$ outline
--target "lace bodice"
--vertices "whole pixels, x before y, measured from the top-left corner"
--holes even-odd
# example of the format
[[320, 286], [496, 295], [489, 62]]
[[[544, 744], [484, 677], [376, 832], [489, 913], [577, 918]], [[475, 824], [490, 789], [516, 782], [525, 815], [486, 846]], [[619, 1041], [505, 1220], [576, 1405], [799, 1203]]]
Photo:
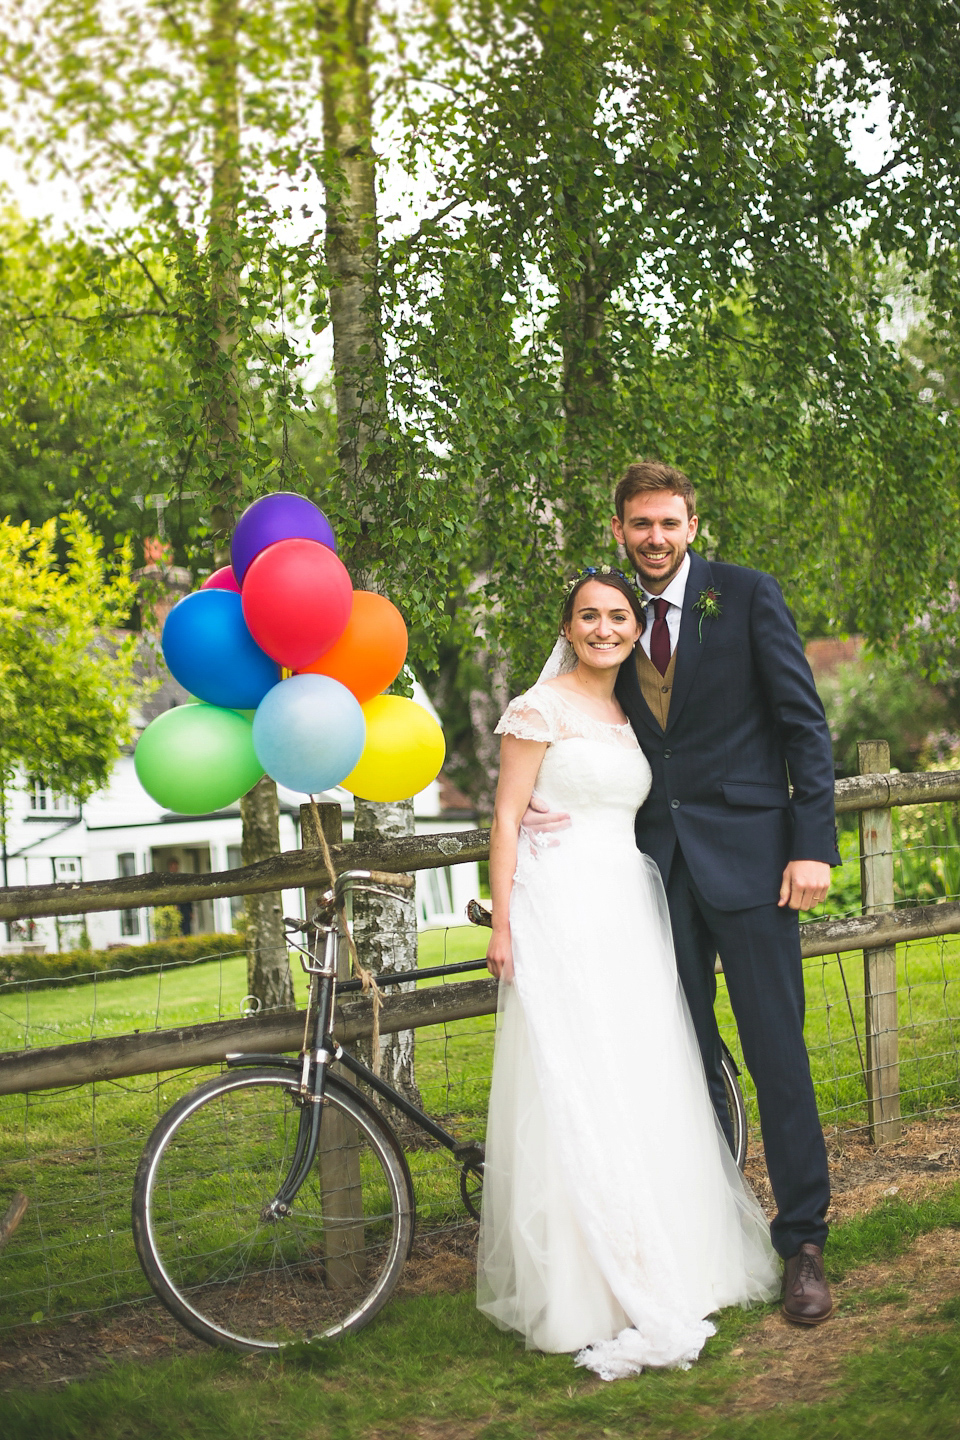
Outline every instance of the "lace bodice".
[[[553, 685], [539, 684], [512, 701], [497, 726], [495, 731], [549, 744], [536, 779], [535, 793], [553, 808], [567, 811], [582, 838], [585, 826], [595, 827], [607, 841], [632, 845], [634, 815], [650, 791], [651, 771], [629, 723], [611, 724], [590, 717]], [[560, 832], [556, 838], [562, 842], [569, 832]]]
[[598, 720], [586, 713], [554, 686], [546, 684], [537, 684], [511, 701], [496, 727], [495, 734], [510, 734], [521, 738], [553, 744], [561, 740], [575, 738], [595, 740], [607, 744], [615, 744], [627, 749], [638, 750], [638, 743], [629, 722], [613, 724]]

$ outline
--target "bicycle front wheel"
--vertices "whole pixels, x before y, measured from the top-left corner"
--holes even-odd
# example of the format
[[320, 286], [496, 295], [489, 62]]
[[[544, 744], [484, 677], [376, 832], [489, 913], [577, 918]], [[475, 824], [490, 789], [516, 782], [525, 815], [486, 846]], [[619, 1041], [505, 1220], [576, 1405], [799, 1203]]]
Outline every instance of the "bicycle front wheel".
[[145, 1148], [135, 1180], [133, 1203], [134, 1239], [142, 1267], [157, 1296], [178, 1320], [206, 1342], [238, 1351], [273, 1351], [288, 1343], [356, 1331], [380, 1310], [394, 1288], [412, 1244], [415, 1210], [410, 1172], [395, 1136], [363, 1097], [350, 1086], [328, 1078], [317, 1158], [287, 1214], [276, 1217], [269, 1207], [291, 1167], [302, 1108], [297, 1102], [297, 1077], [289, 1070], [252, 1069], [226, 1072], [184, 1097], [158, 1123]]

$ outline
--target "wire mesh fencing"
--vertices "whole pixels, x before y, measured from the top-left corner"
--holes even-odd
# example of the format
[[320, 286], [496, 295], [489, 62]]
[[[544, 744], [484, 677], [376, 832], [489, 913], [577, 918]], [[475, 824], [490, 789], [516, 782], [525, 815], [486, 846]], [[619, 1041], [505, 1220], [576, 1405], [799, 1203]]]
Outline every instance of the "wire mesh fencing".
[[[147, 1298], [148, 1291], [134, 1252], [129, 1226], [132, 1181], [143, 1145], [157, 1119], [178, 1097], [217, 1070], [207, 1067], [0, 1097], [0, 1209], [17, 1189], [27, 1192], [30, 1208], [1, 1257], [0, 1328], [107, 1309]], [[236, 1018], [246, 1013], [246, 961], [239, 953], [191, 962], [43, 982], [18, 981], [0, 984], [0, 1050], [12, 1051]], [[957, 1108], [960, 1099], [960, 934], [900, 943], [895, 950], [900, 1107], [907, 1121]], [[866, 985], [861, 951], [808, 958], [804, 963], [808, 1048], [821, 1117], [828, 1133], [867, 1128]], [[482, 1139], [493, 1058], [495, 1017], [486, 1015], [405, 1031], [401, 1047], [426, 1111], [460, 1139]], [[960, 835], [953, 803], [894, 812], [892, 855], [896, 908], [953, 899], [960, 893]], [[466, 1220], [456, 1163], [447, 1151], [404, 1123], [399, 1128], [415, 1184], [420, 1232], [430, 1238], [462, 1229]], [[486, 937], [470, 927], [422, 934], [418, 964], [423, 968], [482, 956]], [[844, 865], [835, 875], [829, 915], [860, 914], [860, 842], [855, 829], [841, 834]], [[736, 1031], [721, 977], [717, 1006], [722, 1031], [738, 1059]], [[752, 1125], [756, 1128], [756, 1106], [749, 1074], [740, 1075]], [[305, 979], [294, 962], [296, 1001], [305, 1001]], [[454, 985], [460, 977], [415, 981], [416, 986]]]
[[[151, 1297], [132, 1244], [130, 1214], [133, 1180], [143, 1146], [158, 1118], [181, 1096], [221, 1068], [201, 1067], [65, 1088], [0, 1096], [0, 1209], [17, 1189], [27, 1193], [29, 1208], [2, 1255], [3, 1283], [0, 1287], [0, 1329], [99, 1312]], [[12, 1050], [236, 1017], [242, 1011], [246, 986], [245, 958], [238, 954], [163, 971], [161, 966], [107, 979], [85, 977], [72, 983], [16, 982], [0, 987], [0, 1049]], [[426, 1110], [460, 1139], [483, 1139], [496, 1019], [491, 1015], [423, 1027], [413, 1041], [416, 1082]], [[456, 1163], [447, 1151], [406, 1125], [400, 1130], [415, 1189], [420, 1236], [435, 1237], [467, 1221]], [[422, 965], [482, 955], [484, 940], [472, 931], [433, 932], [422, 938]], [[305, 1000], [303, 977], [297, 974], [297, 1001]]]
[[[960, 1106], [960, 935], [907, 942], [897, 947], [897, 990], [900, 1054], [899, 1084], [901, 1109], [905, 1123]], [[860, 951], [809, 958], [804, 963], [806, 1006], [805, 1036], [821, 1121], [827, 1133], [867, 1128], [864, 964]], [[721, 977], [718, 995], [718, 1015], [722, 1034], [741, 1068], [741, 1080], [752, 1130], [759, 1133], [754, 1084], [743, 1067], [735, 1024]]]

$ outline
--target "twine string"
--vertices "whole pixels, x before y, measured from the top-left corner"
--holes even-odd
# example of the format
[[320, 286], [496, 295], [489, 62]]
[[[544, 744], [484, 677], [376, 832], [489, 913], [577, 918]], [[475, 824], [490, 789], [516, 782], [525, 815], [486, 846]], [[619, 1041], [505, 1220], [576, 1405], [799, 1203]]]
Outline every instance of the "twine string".
[[[347, 922], [345, 907], [341, 899], [338, 916], [348, 947], [353, 975], [360, 980], [363, 994], [371, 996], [373, 1009], [371, 1045], [371, 1067], [375, 1075], [380, 1076], [380, 1014], [383, 996], [372, 972], [361, 964], [355, 942]], [[330, 847], [322, 825], [319, 811], [315, 797], [310, 795], [310, 806], [325, 865], [328, 873], [331, 889], [335, 894], [337, 878]]]

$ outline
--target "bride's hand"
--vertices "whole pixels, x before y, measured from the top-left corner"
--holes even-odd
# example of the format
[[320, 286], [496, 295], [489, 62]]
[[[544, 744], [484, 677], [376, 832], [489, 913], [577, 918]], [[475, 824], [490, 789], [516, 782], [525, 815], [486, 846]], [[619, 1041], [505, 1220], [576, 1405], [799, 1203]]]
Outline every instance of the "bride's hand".
[[504, 935], [495, 933], [492, 937], [489, 944], [486, 957], [488, 969], [495, 979], [501, 980], [506, 983], [512, 983], [514, 974], [511, 937], [508, 933]]

